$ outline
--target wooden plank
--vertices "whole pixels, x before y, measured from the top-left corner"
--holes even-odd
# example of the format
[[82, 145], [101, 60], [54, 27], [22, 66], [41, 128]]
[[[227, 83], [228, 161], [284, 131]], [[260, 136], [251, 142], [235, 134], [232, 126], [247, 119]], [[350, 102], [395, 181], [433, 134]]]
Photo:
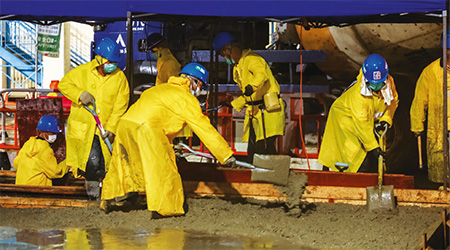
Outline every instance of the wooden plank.
[[84, 186], [33, 186], [27, 185], [5, 184], [0, 184], [0, 193], [10, 192], [17, 193], [28, 193], [51, 194], [58, 194], [82, 196], [86, 196], [86, 190]]
[[[255, 183], [239, 183], [188, 181], [183, 181], [183, 186], [188, 197], [209, 196], [214, 196], [232, 198], [252, 198], [270, 201], [285, 201], [285, 195], [280, 193], [273, 184]], [[318, 186], [307, 186], [306, 191], [303, 197], [306, 201], [313, 202], [327, 202], [346, 203], [358, 205], [365, 205], [366, 201], [366, 188], [342, 187]], [[436, 190], [395, 189], [394, 194], [399, 205], [436, 206], [441, 206], [446, 207], [450, 202], [450, 197], [449, 192]], [[4, 207], [85, 207], [91, 205], [96, 202], [90, 202], [86, 200], [73, 199], [16, 197], [0, 197], [0, 205]], [[81, 192], [80, 187], [58, 187], [44, 188], [40, 190], [32, 186], [18, 186], [22, 191], [27, 192], [27, 187], [43, 193], [55, 194], [56, 190], [60, 194], [64, 193], [71, 194], [72, 191]], [[7, 187], [12, 189], [15, 185], [11, 185]], [[86, 191], [82, 190], [84, 196]]]
[[0, 197], [0, 203], [1, 207], [20, 208], [28, 208], [32, 207], [41, 208], [52, 208], [75, 207], [85, 207], [98, 206], [97, 202], [85, 200], [60, 199], [50, 198], [39, 198], [17, 197]]
[[16, 171], [6, 170], [0, 170], [0, 176], [5, 177], [14, 177], [14, 179], [16, 175]]
[[[183, 184], [186, 192], [191, 196], [215, 196], [235, 198], [241, 197], [245, 198], [252, 197], [250, 198], [269, 200], [285, 200], [285, 195], [279, 193], [273, 184], [252, 183], [217, 183], [189, 181], [184, 181]], [[344, 187], [316, 186], [307, 186], [306, 191], [303, 197], [308, 201], [317, 202], [338, 202], [356, 204], [362, 205], [366, 203], [366, 188]], [[437, 206], [448, 206], [450, 203], [450, 197], [449, 193], [445, 191], [433, 190], [396, 189], [395, 189], [393, 190], [399, 205]]]
[[[251, 183], [251, 170], [245, 169], [232, 169], [221, 167], [216, 164], [202, 163], [182, 162], [178, 164], [179, 171], [183, 180], [192, 181], [218, 182], [241, 183]], [[353, 187], [360, 187], [377, 186], [378, 174], [358, 173], [344, 173], [329, 171], [307, 170], [301, 170], [295, 169], [296, 172], [306, 174], [308, 177], [308, 186], [330, 186]], [[414, 189], [414, 177], [410, 176], [395, 174], [386, 174], [384, 177], [385, 181], [385, 185], [394, 185], [394, 188], [401, 189]], [[0, 171], [0, 176], [4, 176], [15, 177], [15, 172], [11, 171]], [[67, 181], [69, 183], [79, 184], [80, 180], [75, 178], [71, 175]]]

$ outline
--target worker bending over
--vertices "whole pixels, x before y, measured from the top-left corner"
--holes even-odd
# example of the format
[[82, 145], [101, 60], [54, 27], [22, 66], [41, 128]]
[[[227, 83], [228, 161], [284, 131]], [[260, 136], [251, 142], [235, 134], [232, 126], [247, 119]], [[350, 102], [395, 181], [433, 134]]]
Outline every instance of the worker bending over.
[[332, 105], [329, 113], [318, 160], [321, 164], [335, 171], [339, 171], [339, 164], [348, 164], [348, 168], [344, 172], [377, 172], [377, 167], [376, 160], [380, 154], [384, 154], [381, 150], [374, 133], [375, 126], [381, 130], [386, 129], [392, 125], [394, 114], [398, 104], [398, 97], [393, 78], [389, 74], [388, 65], [384, 58], [377, 54], [371, 54], [365, 60], [355, 82], [352, 83], [340, 97], [336, 99]]
[[190, 63], [181, 70], [179, 77], [170, 77], [168, 83], [161, 84], [144, 91], [136, 103], [132, 105], [123, 117], [119, 121], [115, 146], [109, 170], [103, 183], [101, 208], [107, 211], [111, 200], [131, 193], [146, 192], [148, 210], [155, 211], [161, 215], [166, 216], [181, 215], [185, 213], [183, 208], [184, 198], [181, 178], [177, 169], [175, 153], [173, 149], [172, 141], [185, 126], [189, 125], [201, 140], [220, 162], [232, 166], [236, 161], [230, 148], [225, 140], [210, 123], [208, 117], [203, 114], [198, 99], [194, 96], [201, 87], [207, 81], [208, 73], [202, 65], [195, 63]]
[[243, 93], [243, 95], [229, 103], [225, 101], [218, 103], [221, 105], [232, 107], [239, 112], [244, 108], [247, 107], [244, 124], [242, 142], [248, 142], [247, 154], [249, 163], [253, 163], [253, 157], [255, 153], [272, 155], [277, 154], [275, 143], [278, 136], [284, 134], [285, 120], [284, 103], [280, 97], [280, 88], [269, 67], [265, 60], [259, 55], [250, 49], [243, 49], [242, 45], [236, 41], [235, 37], [231, 33], [225, 32], [221, 32], [214, 37], [213, 42], [213, 49], [220, 55], [225, 58], [227, 64], [234, 65], [233, 70], [234, 81], [236, 82]]
[[[442, 93], [443, 85], [443, 67], [446, 67], [447, 79], [450, 79], [450, 35], [447, 29], [447, 62], [443, 63], [443, 58], [439, 58], [427, 66], [422, 72], [417, 82], [415, 90], [415, 95], [410, 109], [411, 123], [411, 131], [417, 136], [424, 134], [424, 123], [427, 119], [426, 144], [426, 148], [428, 175], [428, 179], [433, 182], [440, 183], [444, 183], [444, 178], [449, 178], [444, 175], [443, 138], [443, 97]], [[448, 128], [450, 129], [450, 118], [447, 117]], [[450, 91], [450, 83], [447, 87], [447, 91]], [[443, 45], [443, 41], [441, 38], [441, 48]]]
[[[118, 45], [109, 38], [103, 38], [95, 48], [95, 57], [92, 61], [77, 67], [65, 75], [58, 85], [59, 91], [72, 101], [71, 110], [68, 120], [67, 128], [66, 163], [72, 167], [73, 174], [77, 178], [84, 176], [86, 180], [86, 187], [88, 195], [91, 199], [100, 199], [99, 185], [105, 175], [111, 155], [106, 145], [100, 137], [106, 137], [113, 143], [116, 131], [117, 123], [128, 107], [129, 95], [129, 88], [127, 80], [123, 72], [116, 67], [120, 57]], [[96, 101], [96, 112], [104, 129], [106, 130], [105, 134], [101, 135], [96, 122], [92, 114], [84, 108]]]
[[64, 161], [58, 164], [53, 151], [51, 144], [55, 142], [58, 134], [62, 132], [57, 118], [51, 115], [44, 115], [39, 121], [37, 126], [38, 136], [31, 137], [25, 143], [14, 160], [14, 167], [17, 171], [15, 183], [19, 185], [52, 186], [52, 179], [61, 178], [67, 173], [68, 169]]

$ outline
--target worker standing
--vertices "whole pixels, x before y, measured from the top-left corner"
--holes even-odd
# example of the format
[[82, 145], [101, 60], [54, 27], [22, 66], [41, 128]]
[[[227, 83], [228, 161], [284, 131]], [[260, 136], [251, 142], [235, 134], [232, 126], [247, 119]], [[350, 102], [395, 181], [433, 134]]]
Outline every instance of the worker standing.
[[147, 38], [147, 51], [151, 51], [155, 59], [157, 59], [157, 75], [155, 85], [158, 85], [162, 83], [167, 83], [169, 78], [172, 76], [178, 76], [181, 69], [181, 65], [173, 55], [168, 47], [168, 45], [163, 36], [158, 33], [151, 33]]
[[243, 108], [247, 107], [245, 117], [242, 141], [248, 143], [247, 153], [249, 162], [253, 163], [253, 157], [255, 153], [272, 155], [277, 153], [275, 142], [278, 136], [284, 134], [285, 120], [284, 103], [280, 97], [280, 88], [269, 67], [265, 60], [259, 55], [250, 49], [243, 49], [242, 45], [236, 41], [235, 37], [231, 33], [225, 32], [221, 32], [214, 37], [213, 42], [213, 49], [226, 60], [227, 64], [234, 65], [233, 70], [234, 81], [236, 82], [243, 93], [243, 95], [234, 100], [230, 103], [224, 101], [218, 104], [235, 108], [239, 113]]
[[[377, 54], [371, 54], [365, 60], [355, 82], [353, 82], [341, 96], [335, 100], [331, 107], [328, 117], [319, 155], [318, 161], [326, 167], [330, 168], [335, 171], [343, 170], [346, 172], [377, 172], [377, 167], [376, 160], [380, 154], [384, 154], [381, 150], [374, 133], [375, 126], [381, 130], [389, 128], [392, 124], [394, 114], [398, 105], [398, 97], [393, 78], [389, 74], [389, 70], [388, 65], [384, 58]], [[347, 169], [339, 169], [339, 163], [347, 165]]]
[[67, 173], [68, 168], [64, 161], [58, 164], [53, 151], [51, 144], [55, 142], [58, 134], [62, 132], [58, 119], [51, 115], [44, 115], [39, 121], [37, 126], [38, 132], [38, 136], [30, 137], [25, 143], [14, 160], [14, 167], [17, 171], [15, 183], [19, 185], [50, 186], [52, 186], [52, 179], [61, 178]]
[[109, 201], [115, 198], [122, 197], [130, 193], [146, 191], [148, 210], [156, 212], [164, 216], [180, 215], [184, 213], [183, 205], [184, 201], [183, 189], [180, 176], [177, 169], [175, 153], [173, 149], [172, 141], [185, 126], [189, 125], [207, 147], [221, 163], [233, 165], [236, 161], [228, 144], [210, 123], [208, 117], [203, 114], [198, 99], [194, 96], [204, 83], [206, 84], [208, 73], [202, 65], [195, 63], [189, 63], [180, 71], [180, 77], [170, 77], [169, 82], [150, 88], [143, 93], [136, 103], [131, 106], [127, 112], [120, 120], [117, 130], [116, 146], [118, 150], [114, 150], [109, 170], [103, 183], [101, 208], [107, 210]]
[[[128, 106], [129, 98], [129, 88], [127, 80], [122, 70], [117, 68], [117, 63], [120, 59], [119, 47], [111, 38], [103, 38], [96, 46], [94, 51], [96, 55], [92, 61], [77, 67], [66, 74], [59, 84], [58, 87], [62, 94], [72, 101], [71, 110], [68, 120], [67, 130], [66, 163], [72, 167], [73, 174], [77, 178], [84, 176], [86, 180], [86, 186], [89, 197], [93, 199], [100, 199], [99, 185], [105, 175], [111, 155], [106, 145], [99, 137], [108, 138], [112, 144], [115, 136], [117, 124], [120, 118], [125, 112]], [[98, 117], [106, 132], [101, 135], [94, 117], [84, 107], [92, 104], [95, 100]]]
[[[443, 98], [442, 92], [443, 86], [443, 70], [444, 64], [447, 69], [447, 79], [450, 79], [450, 38], [449, 29], [447, 32], [447, 62], [443, 63], [443, 58], [439, 58], [427, 66], [422, 72], [416, 84], [415, 95], [410, 109], [411, 125], [411, 131], [417, 136], [424, 134], [424, 123], [427, 119], [427, 129], [426, 133], [427, 137], [426, 144], [427, 163], [428, 169], [428, 179], [433, 182], [440, 183], [444, 182], [445, 177], [443, 173], [444, 167], [443, 148]], [[450, 91], [450, 85], [447, 85], [447, 91]], [[443, 41], [441, 38], [441, 48], [443, 45]], [[447, 117], [448, 124], [450, 124], [449, 118]]]

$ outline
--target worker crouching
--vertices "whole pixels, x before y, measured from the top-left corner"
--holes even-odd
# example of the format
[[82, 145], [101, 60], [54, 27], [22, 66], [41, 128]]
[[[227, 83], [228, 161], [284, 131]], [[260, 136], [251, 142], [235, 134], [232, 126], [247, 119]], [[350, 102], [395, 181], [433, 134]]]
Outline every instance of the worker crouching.
[[52, 186], [52, 179], [61, 178], [67, 173], [68, 169], [64, 161], [58, 164], [53, 151], [51, 144], [55, 142], [58, 134], [62, 132], [57, 118], [51, 115], [45, 115], [39, 120], [37, 128], [39, 132], [37, 138], [36, 136], [30, 137], [28, 141], [23, 146], [19, 152], [18, 156], [14, 160], [14, 167], [17, 171], [15, 184], [22, 185], [47, 186]]
[[173, 148], [172, 141], [185, 126], [189, 125], [220, 163], [234, 164], [235, 160], [233, 153], [225, 140], [210, 123], [209, 118], [203, 114], [198, 100], [195, 96], [199, 91], [202, 85], [206, 83], [208, 73], [202, 65], [195, 63], [190, 63], [181, 70], [179, 77], [170, 77], [168, 83], [155, 86], [145, 91], [137, 102], [133, 104], [120, 120], [117, 129], [117, 134], [110, 166], [103, 183], [101, 208], [108, 212], [108, 205], [110, 201], [132, 193], [141, 192], [146, 192], [148, 210], [156, 212], [163, 216], [181, 215], [185, 213], [183, 208], [184, 198], [182, 183], [176, 164], [176, 157]]
[[[384, 154], [381, 150], [374, 133], [375, 125], [384, 130], [391, 126], [395, 111], [398, 105], [398, 97], [393, 78], [388, 73], [388, 65], [384, 58], [377, 54], [372, 54], [366, 58], [357, 78], [333, 104], [330, 110], [319, 155], [318, 161], [326, 167], [330, 168], [335, 171], [355, 172], [377, 172], [377, 167], [376, 160], [380, 154]], [[339, 168], [346, 165], [348, 168]]]

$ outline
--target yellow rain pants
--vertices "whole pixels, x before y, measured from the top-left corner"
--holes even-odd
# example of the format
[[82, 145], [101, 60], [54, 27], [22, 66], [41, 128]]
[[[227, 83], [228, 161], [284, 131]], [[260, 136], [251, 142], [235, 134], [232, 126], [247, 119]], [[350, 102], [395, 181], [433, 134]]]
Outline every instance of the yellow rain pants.
[[[415, 92], [415, 96], [412, 103], [410, 111], [411, 121], [411, 132], [420, 132], [424, 131], [424, 123], [427, 118], [427, 151], [428, 179], [434, 182], [443, 182], [443, 171], [443, 100], [442, 90], [443, 86], [443, 69], [440, 63], [440, 58], [426, 67], [421, 74], [417, 82]], [[450, 79], [449, 69], [446, 76]], [[446, 89], [450, 92], [450, 84]], [[449, 123], [449, 119], [447, 116], [447, 122]]]
[[357, 77], [357, 81], [338, 98], [334, 102], [329, 112], [318, 160], [323, 165], [337, 171], [334, 163], [346, 163], [350, 166], [345, 172], [357, 173], [367, 153], [379, 146], [374, 133], [374, 125], [376, 121], [385, 121], [392, 125], [394, 114], [398, 104], [398, 96], [393, 79], [389, 74], [389, 78], [393, 99], [389, 106], [386, 105], [383, 96], [379, 93], [373, 92], [373, 96], [363, 96], [361, 93], [361, 86], [362, 70]]
[[144, 91], [139, 100], [129, 108], [127, 112], [120, 120], [117, 130], [113, 154], [108, 173], [103, 181], [102, 200], [109, 200], [117, 197], [121, 197], [130, 192], [146, 192], [148, 209], [165, 216], [178, 215], [184, 214], [183, 205], [184, 199], [182, 183], [177, 168], [172, 142], [179, 132], [188, 124], [221, 164], [233, 154], [227, 143], [210, 123], [209, 118], [202, 113], [198, 100], [189, 91], [189, 80], [181, 77], [171, 77], [168, 83], [159, 85]]
[[64, 177], [68, 170], [64, 160], [58, 165], [53, 151], [48, 142], [42, 139], [37, 139], [37, 137], [30, 137], [28, 141], [23, 146], [14, 160], [14, 167], [17, 171], [15, 184], [22, 185], [48, 186], [52, 186], [52, 179]]
[[[78, 168], [85, 171], [94, 136], [94, 134], [100, 135], [96, 122], [92, 114], [85, 109], [78, 99], [83, 91], [91, 93], [95, 98], [97, 109], [97, 113], [104, 129], [116, 134], [117, 123], [128, 107], [129, 95], [129, 88], [127, 80], [124, 74], [120, 69], [116, 69], [112, 74], [108, 74], [104, 77], [99, 74], [96, 68], [102, 60], [106, 61], [97, 55], [91, 62], [81, 65], [67, 73], [59, 83], [58, 87], [62, 94], [72, 101], [71, 110], [68, 120], [67, 128], [66, 149], [66, 164], [72, 166], [72, 170], [75, 177], [78, 178]], [[106, 167], [106, 171], [111, 156], [107, 147], [103, 140], [100, 140]]]
[[[244, 123], [244, 129], [242, 139], [243, 142], [247, 142], [249, 137], [250, 121], [250, 117], [252, 122], [256, 137], [256, 141], [263, 140], [264, 138], [262, 117], [259, 105], [247, 105], [248, 102], [262, 101], [265, 94], [272, 93], [280, 94], [280, 88], [269, 67], [265, 60], [250, 49], [248, 49], [243, 51], [242, 55], [238, 63], [234, 67], [233, 72], [234, 76], [234, 80], [238, 85], [242, 92], [244, 92], [247, 85], [251, 85], [254, 91], [254, 93], [249, 97], [245, 96], [241, 96], [231, 102], [233, 108], [239, 112], [245, 107], [247, 107]], [[284, 134], [285, 122], [285, 109], [284, 104], [281, 98], [279, 98], [281, 109], [273, 112], [264, 111], [266, 138]]]

